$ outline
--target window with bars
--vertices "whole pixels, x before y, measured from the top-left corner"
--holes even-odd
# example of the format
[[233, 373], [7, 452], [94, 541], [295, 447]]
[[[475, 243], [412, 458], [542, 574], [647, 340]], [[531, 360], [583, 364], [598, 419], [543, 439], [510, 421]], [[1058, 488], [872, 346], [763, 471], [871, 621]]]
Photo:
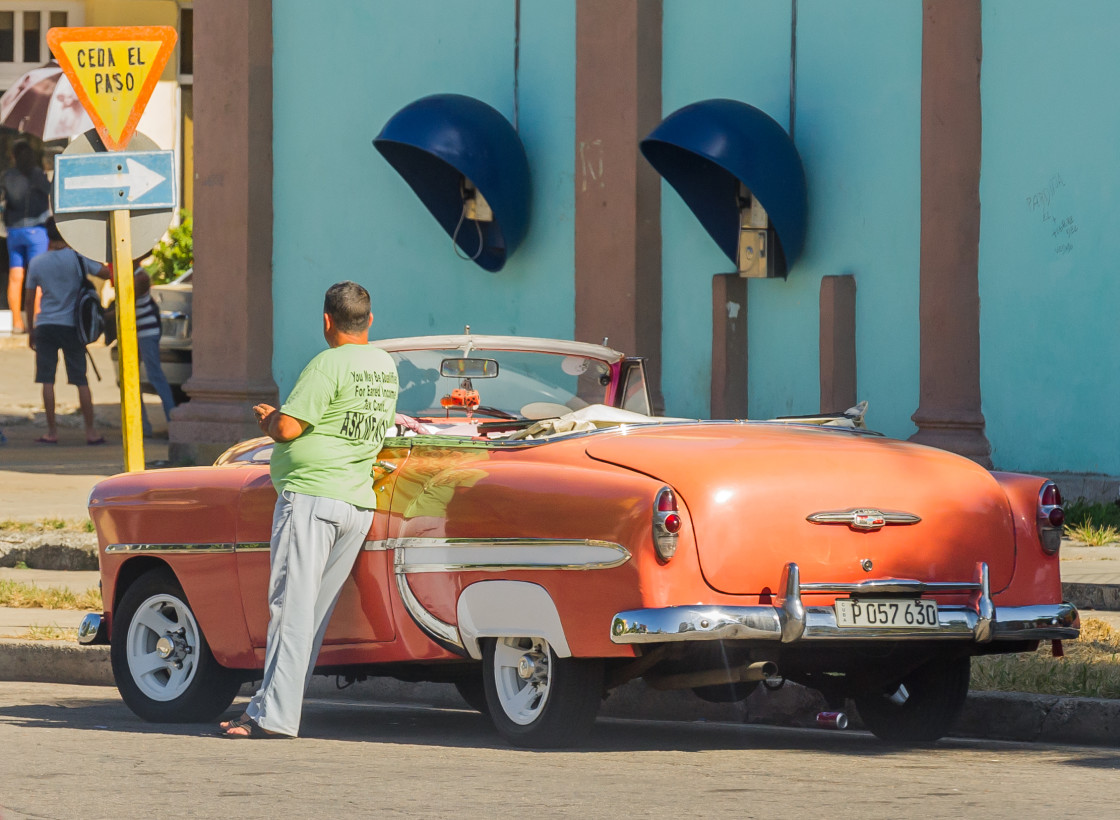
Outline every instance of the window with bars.
[[55, 1], [41, 4], [20, 3], [17, 9], [0, 2], [0, 66], [22, 65], [26, 68], [44, 63], [52, 58], [46, 44], [46, 33], [49, 28], [80, 24], [81, 4]]

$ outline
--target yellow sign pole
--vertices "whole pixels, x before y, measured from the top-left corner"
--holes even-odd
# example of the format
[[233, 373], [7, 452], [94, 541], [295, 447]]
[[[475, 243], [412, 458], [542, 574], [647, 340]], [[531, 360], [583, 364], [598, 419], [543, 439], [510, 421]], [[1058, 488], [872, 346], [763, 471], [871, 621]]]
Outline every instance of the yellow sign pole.
[[112, 247], [112, 262], [115, 275], [118, 352], [123, 444], [124, 448], [124, 469], [129, 472], [145, 470], [142, 426], [138, 355], [130, 223], [130, 212], [126, 210], [110, 211], [110, 235]]

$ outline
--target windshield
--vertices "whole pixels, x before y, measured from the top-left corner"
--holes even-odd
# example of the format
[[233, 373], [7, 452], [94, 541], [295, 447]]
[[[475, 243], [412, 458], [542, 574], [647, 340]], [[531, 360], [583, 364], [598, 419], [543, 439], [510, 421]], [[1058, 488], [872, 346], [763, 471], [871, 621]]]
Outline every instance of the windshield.
[[[397, 412], [420, 417], [443, 417], [449, 413], [440, 401], [465, 385], [478, 393], [478, 407], [474, 412], [481, 416], [523, 418], [540, 418], [559, 415], [596, 403], [603, 403], [611, 380], [610, 366], [605, 360], [548, 353], [474, 349], [468, 354], [458, 349], [390, 352], [397, 365], [399, 380]], [[498, 362], [497, 376], [466, 379], [440, 375], [443, 359], [491, 359]], [[463, 416], [462, 408], [452, 407], [451, 415]]]

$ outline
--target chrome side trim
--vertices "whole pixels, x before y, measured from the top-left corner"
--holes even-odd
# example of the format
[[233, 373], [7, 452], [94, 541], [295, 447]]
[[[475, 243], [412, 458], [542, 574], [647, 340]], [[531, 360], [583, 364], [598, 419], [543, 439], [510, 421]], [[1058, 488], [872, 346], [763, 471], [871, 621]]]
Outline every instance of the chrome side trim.
[[[931, 591], [971, 590], [977, 593], [974, 603], [967, 605], [938, 605], [938, 629], [886, 629], [875, 627], [838, 627], [834, 607], [804, 607], [800, 592], [815, 586], [833, 591], [846, 585], [801, 585], [797, 564], [789, 563], [782, 586], [784, 593], [780, 606], [682, 606], [619, 612], [612, 620], [610, 637], [613, 643], [632, 644], [716, 640], [763, 640], [790, 643], [805, 641], [849, 641], [970, 640], [978, 644], [997, 640], [1043, 640], [1076, 638], [1081, 630], [1077, 608], [1069, 603], [996, 608], [990, 596], [988, 566], [982, 562], [977, 566], [977, 582], [931, 587]], [[902, 584], [895, 592], [913, 593], [912, 582], [883, 579], [891, 584]], [[884, 592], [889, 588], [881, 585], [874, 590]]]
[[361, 548], [362, 551], [387, 551], [392, 549], [391, 540], [382, 539], [380, 540], [366, 540], [363, 544]]
[[235, 551], [239, 553], [246, 552], [268, 552], [270, 549], [270, 542], [243, 542], [235, 545]]
[[464, 646], [457, 628], [441, 620], [429, 612], [419, 601], [411, 589], [406, 575], [398, 572], [395, 576], [397, 586], [401, 599], [410, 615], [422, 631], [438, 641], [456, 647], [465, 652]]
[[150, 554], [195, 552], [208, 554], [231, 553], [235, 551], [235, 543], [204, 543], [192, 544], [114, 544], [106, 545], [105, 553], [141, 553]]
[[396, 550], [395, 569], [398, 574], [462, 571], [476, 571], [495, 572], [515, 570], [597, 570], [614, 568], [627, 562], [632, 557], [628, 549], [616, 543], [598, 540], [509, 538], [487, 539], [457, 538], [406, 538], [391, 540], [390, 547]]

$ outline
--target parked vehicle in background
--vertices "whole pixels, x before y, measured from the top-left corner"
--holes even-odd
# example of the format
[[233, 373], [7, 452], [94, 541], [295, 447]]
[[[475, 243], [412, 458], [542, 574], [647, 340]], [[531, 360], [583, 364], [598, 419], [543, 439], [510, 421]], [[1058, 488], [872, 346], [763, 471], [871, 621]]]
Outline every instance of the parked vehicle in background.
[[[530, 747], [567, 746], [584, 738], [607, 691], [639, 676], [658, 689], [691, 690], [706, 701], [744, 700], [761, 681], [791, 680], [819, 690], [834, 704], [852, 698], [869, 730], [888, 741], [926, 742], [944, 736], [966, 702], [972, 656], [1033, 651], [1041, 640], [1073, 639], [1079, 634], [1079, 612], [1062, 599], [1058, 558], [1064, 514], [1056, 485], [1042, 477], [992, 472], [961, 456], [868, 432], [850, 415], [751, 422], [652, 418], [643, 361], [602, 346], [569, 341], [464, 334], [374, 341], [393, 356], [399, 373], [398, 411], [421, 419], [424, 433], [387, 437], [370, 477], [379, 501], [372, 525], [327, 631], [316, 671], [353, 679], [366, 675], [449, 682], [513, 744]], [[110, 642], [115, 679], [125, 704], [148, 721], [212, 720], [230, 705], [242, 682], [261, 678], [268, 623], [269, 539], [276, 495], [269, 477], [270, 438], [237, 444], [210, 466], [123, 474], [100, 482], [90, 494], [90, 514], [98, 533], [104, 612], [87, 616], [79, 635], [83, 643]]]
[[[162, 333], [160, 341], [160, 353], [162, 366], [177, 403], [181, 403], [189, 399], [182, 386], [190, 379], [192, 363], [192, 298], [193, 294], [192, 267], [171, 283], [151, 286], [151, 294], [160, 309]], [[154, 389], [149, 382], [142, 361], [140, 367], [141, 391], [154, 394]], [[117, 344], [115, 340], [110, 345], [111, 357], [119, 380]]]

